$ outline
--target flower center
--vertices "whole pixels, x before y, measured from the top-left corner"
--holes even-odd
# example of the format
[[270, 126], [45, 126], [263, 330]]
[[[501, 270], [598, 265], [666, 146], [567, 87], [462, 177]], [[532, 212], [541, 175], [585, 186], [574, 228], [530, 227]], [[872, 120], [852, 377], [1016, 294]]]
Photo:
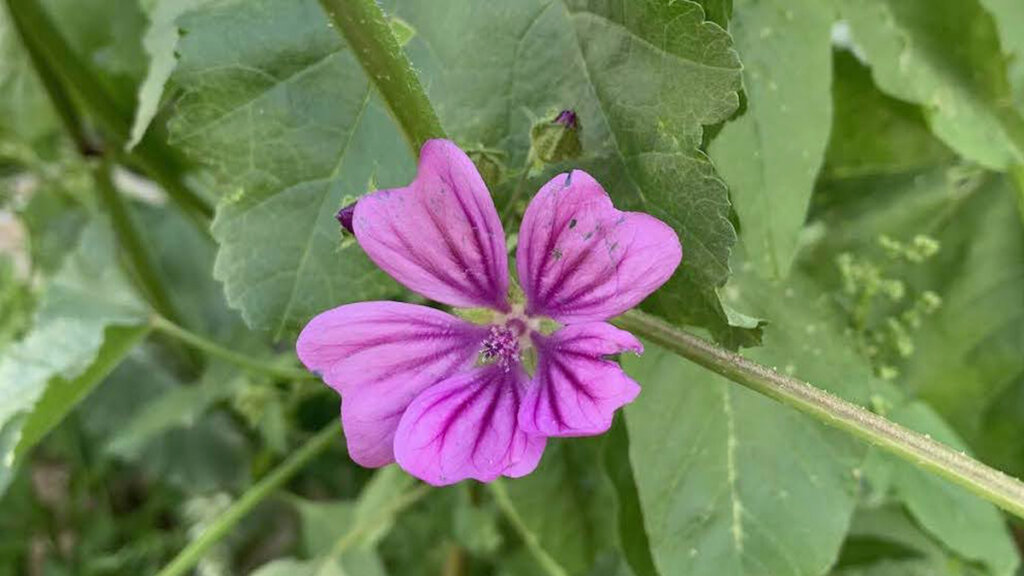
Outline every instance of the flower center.
[[[519, 345], [520, 334], [525, 330], [525, 325], [513, 319], [504, 326], [491, 325], [488, 337], [484, 340], [481, 350], [483, 361], [497, 363], [506, 373], [520, 360], [521, 356]], [[515, 322], [522, 326], [523, 330], [517, 332]]]

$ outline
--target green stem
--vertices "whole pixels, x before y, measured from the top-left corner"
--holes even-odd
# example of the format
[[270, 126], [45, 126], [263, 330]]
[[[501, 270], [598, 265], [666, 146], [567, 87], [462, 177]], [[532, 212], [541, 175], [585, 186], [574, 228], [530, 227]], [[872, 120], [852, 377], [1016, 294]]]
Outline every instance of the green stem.
[[615, 319], [613, 323], [663, 347], [713, 372], [845, 431], [961, 486], [1016, 516], [1024, 518], [1024, 483], [926, 436], [917, 433], [800, 380], [784, 375], [686, 332], [650, 315], [637, 311], [631, 311]]
[[516, 203], [522, 195], [525, 189], [525, 186], [529, 179], [530, 172], [533, 162], [533, 151], [532, 147], [528, 154], [515, 188], [506, 203], [500, 214], [500, 219], [507, 230], [511, 223], [509, 221]]
[[303, 370], [289, 368], [263, 362], [256, 360], [245, 354], [227, 348], [198, 334], [189, 331], [161, 316], [152, 316], [151, 325], [158, 331], [200, 351], [227, 361], [247, 370], [286, 380], [306, 380], [315, 378], [312, 374]]
[[174, 305], [164, 284], [160, 278], [151, 255], [138, 230], [121, 195], [116, 189], [111, 179], [109, 162], [103, 161], [93, 168], [93, 177], [97, 187], [101, 201], [111, 218], [119, 243], [127, 255], [135, 274], [154, 307], [159, 313], [180, 323], [182, 317]]
[[[130, 137], [131, 123], [131, 112], [119, 104], [93, 72], [90, 66], [78, 56], [60, 33], [49, 16], [36, 0], [5, 0], [25, 45], [33, 55], [33, 60], [45, 82], [57, 81], [64, 86], [67, 93], [74, 93], [89, 112], [116, 141], [117, 150], [121, 150]], [[202, 221], [208, 221], [212, 216], [212, 206], [182, 183], [177, 155], [166, 143], [152, 133], [148, 133], [139, 144], [130, 158], [138, 163], [189, 215]], [[62, 115], [65, 103], [55, 102]]]
[[[783, 375], [712, 344], [651, 316], [633, 311], [617, 319], [616, 323], [712, 371], [873, 443], [906, 460], [914, 463], [968, 489], [1011, 513], [1024, 518], [1024, 484], [967, 456], [803, 382]], [[375, 82], [378, 89], [395, 111], [396, 102], [401, 104], [401, 114], [394, 115], [411, 143], [443, 135], [426, 94], [412, 70], [411, 65], [398, 47], [375, 0], [321, 0]], [[1024, 123], [1017, 117], [1010, 118], [1014, 141], [1024, 150]], [[398, 75], [385, 82], [380, 77], [393, 70], [405, 71], [398, 82]], [[500, 487], [496, 493], [501, 503]]]
[[568, 576], [568, 572], [554, 559], [548, 554], [539, 541], [534, 531], [529, 529], [519, 515], [506, 489], [503, 479], [499, 479], [488, 485], [496, 502], [509, 522], [522, 539], [528, 550], [543, 570], [549, 576]]
[[337, 423], [332, 421], [265, 477], [247, 491], [195, 540], [185, 548], [167, 565], [156, 576], [181, 576], [188, 573], [203, 557], [208, 550], [218, 542], [254, 508], [281, 487], [302, 468], [322, 452], [339, 439], [340, 429]]
[[1024, 220], [1024, 164], [1015, 164], [1010, 167], [1010, 176], [1017, 194], [1018, 206], [1022, 220]]
[[375, 0], [319, 0], [323, 7], [342, 34], [353, 52], [387, 104], [392, 114], [401, 127], [416, 157], [423, 143], [432, 138], [444, 138], [444, 133], [441, 124], [422, 87], [410, 62], [406, 57], [393, 34], [388, 20]]

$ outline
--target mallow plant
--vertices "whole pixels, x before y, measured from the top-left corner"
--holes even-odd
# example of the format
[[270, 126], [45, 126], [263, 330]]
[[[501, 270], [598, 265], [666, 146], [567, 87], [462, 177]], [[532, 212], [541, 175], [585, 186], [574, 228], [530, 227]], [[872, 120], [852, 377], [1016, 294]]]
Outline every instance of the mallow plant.
[[1024, 4], [995, 0], [636, 0], [474, 0], [5, 0], [0, 19], [0, 560], [0, 574], [514, 575], [1016, 575], [1024, 504], [1024, 339]]

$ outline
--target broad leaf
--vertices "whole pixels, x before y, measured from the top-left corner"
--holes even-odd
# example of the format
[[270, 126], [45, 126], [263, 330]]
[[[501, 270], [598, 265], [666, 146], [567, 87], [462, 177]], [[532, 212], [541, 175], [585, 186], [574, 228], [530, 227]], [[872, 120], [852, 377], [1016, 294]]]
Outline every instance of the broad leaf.
[[891, 95], [923, 106], [930, 124], [938, 137], [964, 157], [990, 168], [1002, 169], [1024, 160], [1024, 150], [1011, 137], [1020, 121], [1019, 113], [1009, 108], [1011, 97], [997, 31], [990, 15], [976, 0], [844, 0], [839, 3], [843, 17], [848, 20], [858, 47], [862, 49], [871, 65], [874, 78], [882, 90]]
[[164, 91], [165, 86], [177, 64], [176, 49], [179, 37], [177, 22], [178, 17], [213, 0], [152, 0], [141, 3], [149, 22], [142, 40], [144, 50], [149, 59], [146, 75], [138, 90], [137, 103], [129, 140], [125, 147], [130, 150], [139, 143], [157, 113]]
[[[1007, 576], [1014, 574], [1020, 562], [1014, 542], [1010, 536], [1001, 513], [991, 504], [942, 478], [922, 470], [907, 462], [893, 460], [893, 489], [920, 525], [956, 554], [967, 560], [984, 564], [994, 575]], [[893, 420], [961, 451], [966, 451], [966, 446], [935, 412], [926, 405], [918, 402], [903, 407], [890, 415]]]
[[[662, 574], [727, 575], [823, 575], [835, 560], [854, 506], [863, 446], [846, 435], [650, 345], [641, 359], [625, 361], [628, 369], [645, 388], [637, 400], [626, 408], [631, 457], [655, 564]], [[765, 330], [765, 346], [748, 353], [751, 358], [858, 402], [865, 400], [871, 376], [866, 364], [857, 357], [843, 336], [827, 302], [816, 301], [801, 284], [778, 287], [747, 281], [726, 288], [726, 294], [773, 320]]]
[[538, 470], [529, 476], [507, 483], [507, 492], [511, 503], [526, 529], [534, 535], [538, 543], [569, 576], [593, 574], [596, 566], [613, 566], [619, 563], [615, 491], [601, 464], [603, 441], [597, 438], [550, 441]]
[[[15, 456], [22, 455], [79, 402], [120, 360], [144, 334], [145, 330], [107, 331], [112, 327], [139, 327], [145, 323], [147, 308], [136, 296], [120, 269], [112, 232], [106, 219], [97, 219], [83, 232], [78, 248], [67, 258], [56, 276], [52, 278], [40, 303], [32, 329], [22, 340], [6, 348], [0, 358], [0, 429], [18, 439], [7, 446], [10, 451], [0, 454], [0, 475], [7, 473], [17, 463]], [[108, 346], [104, 347], [105, 335], [112, 337]]]
[[796, 253], [798, 236], [803, 226], [812, 190], [824, 156], [832, 116], [830, 32], [835, 10], [831, 2], [816, 0], [758, 2], [751, 0], [740, 0], [735, 3], [730, 29], [742, 62], [746, 109], [740, 117], [727, 123], [708, 148], [711, 157], [730, 190], [730, 195], [740, 220], [741, 237], [749, 260], [765, 275], [785, 277]]
[[833, 122], [823, 175], [825, 179], [849, 178], [877, 174], [889, 174], [909, 172], [947, 163], [954, 155], [931, 134], [920, 108], [885, 95], [873, 83], [870, 70], [848, 51], [835, 51], [834, 55], [833, 94]]
[[174, 80], [184, 91], [171, 132], [176, 142], [215, 170], [224, 199], [218, 208], [212, 232], [220, 244], [214, 275], [223, 282], [229, 303], [240, 310], [250, 327], [272, 330], [277, 337], [296, 329], [318, 311], [347, 302], [384, 297], [397, 288], [352, 242], [344, 245], [334, 214], [347, 200], [365, 193], [371, 186], [398, 186], [410, 180], [412, 163], [405, 144], [351, 52], [346, 49], [315, 1], [262, 0], [214, 6], [192, 13], [180, 22], [186, 34], [179, 43], [181, 58]]
[[501, 149], [510, 169], [517, 172], [528, 154], [530, 128], [535, 121], [549, 121], [561, 109], [574, 108], [582, 124], [582, 158], [553, 167], [525, 183], [526, 198], [554, 173], [576, 167], [591, 171], [606, 188], [620, 208], [646, 211], [670, 223], [680, 235], [685, 255], [677, 276], [648, 303], [660, 313], [678, 321], [711, 326], [722, 334], [729, 326], [715, 291], [729, 277], [728, 256], [736, 236], [727, 219], [729, 208], [726, 191], [699, 147], [704, 126], [720, 122], [736, 110], [741, 68], [725, 31], [705, 21], [702, 9], [692, 2], [642, 3], [627, 11], [600, 2], [519, 0], [472, 5], [454, 0], [434, 2], [397, 1], [393, 11], [417, 31], [406, 48], [421, 73], [432, 100], [449, 134], [467, 146]]

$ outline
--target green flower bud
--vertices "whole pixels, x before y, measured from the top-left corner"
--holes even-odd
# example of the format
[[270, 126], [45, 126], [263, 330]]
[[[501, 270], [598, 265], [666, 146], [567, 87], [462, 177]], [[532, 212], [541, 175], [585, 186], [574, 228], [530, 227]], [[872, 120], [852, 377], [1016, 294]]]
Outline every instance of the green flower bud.
[[580, 157], [582, 151], [581, 134], [582, 128], [577, 115], [572, 109], [561, 111], [554, 120], [542, 122], [534, 125], [531, 130], [531, 143], [532, 153], [535, 159], [544, 163], [555, 163]]

